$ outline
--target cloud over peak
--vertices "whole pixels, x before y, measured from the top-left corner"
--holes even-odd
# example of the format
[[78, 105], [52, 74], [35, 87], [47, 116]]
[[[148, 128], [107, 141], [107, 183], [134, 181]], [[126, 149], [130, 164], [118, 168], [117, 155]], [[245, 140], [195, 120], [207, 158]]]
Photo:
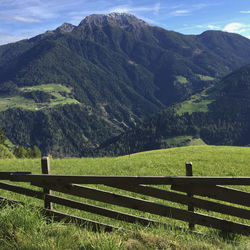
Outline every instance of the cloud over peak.
[[242, 23], [238, 23], [237, 22], [233, 23], [230, 23], [225, 26], [223, 30], [224, 31], [228, 32], [241, 34], [242, 33], [246, 31], [247, 29], [246, 30], [247, 26], [249, 28], [248, 26]]

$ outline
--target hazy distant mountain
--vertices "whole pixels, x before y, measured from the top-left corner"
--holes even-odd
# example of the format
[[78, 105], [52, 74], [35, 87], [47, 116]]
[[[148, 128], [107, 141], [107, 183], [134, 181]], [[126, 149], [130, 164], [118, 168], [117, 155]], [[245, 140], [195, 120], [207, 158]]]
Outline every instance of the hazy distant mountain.
[[[70, 24], [64, 24], [53, 31], [49, 31], [30, 39], [11, 44], [0, 46], [0, 123], [4, 128], [8, 137], [16, 144], [27, 146], [38, 145], [45, 153], [49, 152], [55, 155], [83, 155], [87, 152], [87, 148], [95, 148], [106, 140], [134, 126], [153, 114], [174, 103], [183, 101], [192, 94], [197, 93], [214, 83], [223, 76], [244, 65], [250, 63], [250, 40], [239, 35], [216, 31], [208, 31], [198, 36], [191, 36], [185, 35], [150, 25], [132, 15], [112, 13], [108, 15], [92, 15], [86, 18], [76, 27]], [[16, 126], [17, 119], [21, 125], [18, 129]]]

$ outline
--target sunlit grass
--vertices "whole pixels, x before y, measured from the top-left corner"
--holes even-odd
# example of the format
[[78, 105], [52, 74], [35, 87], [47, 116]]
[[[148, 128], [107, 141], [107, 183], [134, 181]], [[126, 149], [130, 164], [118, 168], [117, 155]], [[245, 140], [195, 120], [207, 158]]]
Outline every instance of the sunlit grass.
[[174, 147], [175, 145], [184, 146], [195, 146], [206, 145], [206, 144], [203, 140], [199, 138], [195, 138], [192, 136], [174, 136], [176, 137], [171, 137], [161, 141], [162, 143], [166, 143], [168, 146], [169, 147]]
[[[63, 85], [59, 84], [42, 84], [44, 85], [25, 87], [24, 87], [19, 90], [24, 93], [26, 92], [35, 91], [42, 91], [50, 94], [55, 98], [49, 100], [51, 101], [42, 103], [37, 103], [33, 100], [20, 95], [16, 96], [1, 96], [0, 99], [0, 111], [4, 111], [4, 110], [16, 108], [20, 108], [28, 110], [32, 110], [34, 111], [52, 107], [57, 105], [74, 104], [79, 104], [79, 102], [71, 97], [67, 97], [66, 95], [71, 93], [72, 89]], [[65, 95], [61, 94], [63, 93], [67, 94]]]
[[198, 74], [195, 75], [197, 76], [201, 79], [199, 80], [206, 81], [212, 81], [216, 79], [210, 76], [209, 76]]
[[[185, 147], [157, 150], [145, 152], [119, 157], [91, 158], [51, 159], [51, 174], [82, 175], [113, 175], [136, 176], [185, 176], [185, 162], [193, 162], [193, 174], [196, 176], [250, 176], [250, 148], [244, 147], [204, 146], [190, 146]], [[133, 230], [137, 229], [140, 234], [152, 235], [144, 237], [154, 237], [161, 239], [161, 235], [166, 238], [166, 232], [162, 229], [146, 229], [140, 226], [130, 225], [126, 223], [103, 217], [86, 212], [78, 211], [55, 204], [54, 208], [60, 211], [117, 226]], [[0, 160], [0, 171], [30, 171], [33, 173], [41, 173], [40, 159], [7, 159], [5, 160]], [[101, 202], [87, 200], [82, 198], [66, 195], [63, 196], [65, 197], [92, 204], [109, 208], [159, 221], [169, 224], [187, 228], [187, 223], [178, 221], [168, 218], [153, 215], [125, 208], [121, 208], [114, 205], [105, 204]], [[235, 248], [230, 244], [226, 243], [217, 235], [217, 232], [201, 226], [196, 226], [196, 229], [205, 233], [214, 235], [217, 245], [208, 240], [199, 243], [199, 239], [193, 239], [195, 246], [205, 249], [218, 249], [226, 244], [225, 246]], [[144, 242], [141, 236], [133, 236], [131, 240], [128, 235], [124, 236], [130, 242], [126, 246], [123, 236], [118, 236], [119, 240], [115, 241], [116, 247], [121, 246], [122, 248], [136, 246], [151, 247], [155, 249], [149, 242]], [[185, 235], [179, 240], [180, 235], [168, 232], [167, 243], [165, 244], [170, 244], [168, 240], [175, 242], [176, 249], [187, 249], [188, 240]], [[43, 206], [43, 202], [24, 196], [1, 190], [1, 196], [24, 201], [36, 205]], [[171, 206], [187, 209], [186, 206], [141, 195], [133, 194], [134, 197], [142, 198], [151, 201], [157, 202]], [[101, 188], [111, 192], [116, 191], [120, 194], [127, 195], [131, 195], [131, 193], [104, 186], [91, 185], [97, 188]], [[244, 245], [249, 243], [246, 237], [240, 236], [237, 244]], [[232, 218], [235, 221], [249, 224], [246, 220]], [[232, 219], [230, 216], [219, 215], [225, 219]], [[249, 187], [244, 187], [244, 191], [250, 191]], [[209, 214], [213, 216], [219, 216], [215, 213], [211, 212]], [[160, 188], [170, 188], [165, 185]], [[21, 184], [28, 187], [30, 184]], [[198, 210], [202, 213], [207, 211]], [[54, 194], [59, 195], [59, 193], [53, 192]], [[32, 186], [33, 189], [40, 190]], [[95, 241], [100, 236], [96, 236]]]
[[135, 226], [133, 232], [119, 231], [115, 231], [111, 233], [100, 232], [96, 233], [73, 225], [54, 222], [46, 219], [39, 210], [32, 209], [28, 206], [18, 206], [14, 207], [6, 206], [0, 210], [0, 248], [5, 250], [20, 249], [36, 249], [45, 250], [50, 249], [54, 250], [85, 249], [95, 249], [116, 250], [123, 249], [127, 250], [138, 249], [142, 250], [147, 249], [184, 249], [182, 250], [197, 249], [250, 249], [249, 241], [241, 237], [229, 238], [222, 237], [215, 233], [209, 237], [180, 231], [172, 231], [168, 229], [159, 227], [147, 228], [142, 229]]

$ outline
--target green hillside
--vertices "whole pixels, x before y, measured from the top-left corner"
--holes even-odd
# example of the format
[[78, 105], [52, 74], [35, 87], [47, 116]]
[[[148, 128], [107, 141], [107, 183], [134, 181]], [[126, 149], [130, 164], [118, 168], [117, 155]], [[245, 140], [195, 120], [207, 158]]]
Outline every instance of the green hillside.
[[11, 109], [20, 108], [26, 110], [39, 110], [52, 107], [56, 105], [76, 104], [80, 104], [78, 101], [70, 97], [71, 89], [67, 87], [60, 84], [44, 84], [36, 86], [29, 87], [31, 86], [24, 87], [17, 89], [19, 95], [11, 95], [5, 94], [0, 97], [0, 111], [5, 111]]
[[228, 145], [249, 146], [250, 144], [250, 87], [250, 80], [249, 76], [250, 70], [250, 65], [247, 65], [225, 77], [221, 81], [198, 94], [194, 95], [186, 101], [178, 103], [170, 107], [148, 119], [144, 123], [125, 133], [108, 141], [101, 145], [98, 153], [103, 154], [107, 154], [119, 155], [148, 150], [153, 149], [166, 148], [170, 147], [187, 145], [185, 141], [175, 140], [175, 144], [168, 140], [176, 137], [182, 138], [189, 137], [199, 139], [199, 138], [207, 144], [214, 145]]
[[191, 114], [195, 112], [208, 112], [209, 110], [209, 104], [213, 103], [215, 100], [215, 96], [210, 93], [209, 93], [211, 88], [209, 88], [197, 94], [192, 96], [187, 100], [176, 105], [177, 107], [177, 113], [180, 115], [187, 113]]
[[[29, 246], [35, 242], [42, 246], [51, 246], [55, 241], [59, 249], [67, 249], [69, 246], [69, 241], [76, 249], [80, 249], [80, 246], [86, 246], [89, 242], [100, 249], [104, 249], [100, 246], [106, 246], [110, 249], [133, 249], [137, 247], [140, 249], [155, 249], [159, 248], [182, 249], [222, 249], [248, 249], [250, 243], [249, 238], [237, 235], [231, 235], [231, 238], [224, 237], [214, 230], [208, 229], [197, 225], [196, 230], [200, 231], [209, 235], [208, 237], [198, 236], [186, 233], [175, 231], [171, 231], [161, 228], [155, 228], [125, 225], [125, 223], [104, 218], [85, 212], [75, 211], [55, 204], [55, 209], [87, 218], [113, 224], [135, 230], [135, 233], [117, 232], [109, 234], [94, 234], [84, 230], [81, 231], [75, 227], [66, 227], [61, 224], [52, 224], [46, 225], [40, 215], [25, 209], [19, 208], [13, 211], [9, 209], [5, 210], [1, 210], [1, 216], [0, 224], [2, 229], [0, 233], [0, 238], [6, 237], [11, 230], [13, 237], [7, 237], [4, 241], [0, 241], [1, 246], [11, 246], [18, 243], [22, 246], [26, 244]], [[185, 162], [192, 161], [193, 165], [193, 174], [196, 176], [250, 176], [250, 148], [240, 147], [201, 146], [190, 146], [145, 152], [119, 157], [68, 159], [51, 159], [51, 174], [60, 174], [106, 175], [167, 176], [181, 176], [185, 175]], [[30, 171], [33, 173], [41, 173], [40, 160], [16, 159], [10, 159], [6, 160], [0, 160], [0, 171]], [[116, 207], [111, 205], [107, 205], [108, 208], [119, 209], [120, 211], [133, 213], [139, 216], [144, 216], [174, 225], [185, 227], [187, 228], [187, 224], [173, 220]], [[1, 191], [1, 196], [5, 196], [11, 198], [24, 201], [30, 204], [42, 205], [44, 203], [21, 195], [14, 195], [6, 191]], [[92, 201], [91, 204], [103, 206], [102, 203]], [[9, 221], [9, 226], [3, 227], [5, 221]], [[110, 191], [114, 189], [103, 186], [101, 187]], [[129, 248], [128, 241], [135, 247]], [[32, 238], [25, 236], [27, 233], [31, 234]], [[250, 191], [249, 187], [245, 187], [245, 191]], [[171, 205], [177, 205], [171, 202], [165, 203]], [[250, 222], [241, 220], [240, 221], [247, 224]], [[210, 215], [218, 215], [214, 213], [209, 212]], [[124, 190], [119, 193], [127, 194]], [[76, 237], [73, 243], [72, 237]], [[225, 219], [229, 217], [224, 216]], [[13, 218], [9, 220], [6, 218]]]

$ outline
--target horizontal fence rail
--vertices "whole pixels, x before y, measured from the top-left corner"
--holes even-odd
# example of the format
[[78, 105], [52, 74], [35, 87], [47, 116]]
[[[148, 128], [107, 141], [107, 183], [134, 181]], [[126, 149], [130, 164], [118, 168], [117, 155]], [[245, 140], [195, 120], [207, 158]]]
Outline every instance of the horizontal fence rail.
[[[115, 187], [120, 189], [150, 196], [151, 197], [157, 198], [174, 202], [186, 205], [190, 205], [207, 210], [221, 213], [242, 218], [249, 219], [250, 219], [250, 210], [245, 209], [223, 204], [198, 198], [190, 197], [183, 194], [178, 193], [147, 186], [139, 185], [128, 186], [122, 185], [109, 185], [107, 186]], [[249, 202], [248, 205], [250, 205]], [[246, 202], [241, 202], [244, 203]]]
[[51, 175], [27, 174], [27, 175], [15, 173], [11, 173], [0, 176], [0, 180], [9, 180], [17, 182], [26, 182], [45, 181], [66, 183], [85, 184], [123, 184], [132, 185], [137, 184], [160, 185], [221, 185], [250, 185], [250, 177], [188, 177], [184, 176], [176, 177], [152, 176], [103, 176], [69, 175]]
[[52, 190], [64, 193], [78, 196], [102, 202], [129, 208], [153, 214], [162, 216], [193, 223], [205, 226], [213, 225], [213, 227], [217, 229], [250, 235], [250, 226], [232, 222], [214, 217], [196, 213], [189, 212], [182, 209], [172, 207], [136, 198], [132, 198], [130, 197], [92, 188], [72, 184], [70, 185], [63, 185], [52, 183], [37, 184], [35, 185], [39, 186], [44, 186]]
[[176, 185], [172, 185], [170, 189], [183, 192], [190, 192], [194, 194], [211, 198], [220, 200], [237, 204], [245, 206], [250, 206], [250, 196], [248, 192], [246, 192], [226, 187], [219, 186], [215, 185], [216, 186], [209, 185], [211, 186], [203, 185]]
[[[28, 182], [32, 185], [41, 188], [41, 192], [9, 183], [0, 182], [0, 189], [2, 189], [36, 198], [44, 201], [44, 210], [48, 216], [51, 215], [57, 220], [64, 219], [64, 221], [74, 221], [79, 223], [91, 225], [96, 229], [103, 227], [105, 231], [110, 231], [117, 228], [109, 225], [70, 215], [64, 214], [53, 209], [53, 203], [80, 210], [106, 217], [130, 223], [138, 223], [145, 226], [152, 225], [159, 225], [170, 228], [181, 229], [158, 221], [126, 213], [105, 207], [90, 204], [59, 196], [53, 195], [53, 191], [113, 205], [152, 214], [155, 215], [188, 222], [190, 230], [194, 230], [195, 224], [210, 227], [220, 230], [246, 235], [250, 235], [250, 225], [232, 221], [209, 215], [195, 212], [197, 208], [215, 212], [247, 220], [250, 220], [250, 210], [246, 208], [250, 206], [250, 193], [236, 189], [222, 186], [221, 185], [247, 186], [250, 185], [250, 177], [192, 177], [192, 163], [186, 163], [186, 172], [187, 176], [175, 177], [153, 176], [96, 176], [74, 175], [50, 175], [50, 166], [48, 157], [42, 157], [42, 174], [32, 174], [29, 172], [0, 172], [0, 180], [6, 180], [16, 182]], [[149, 201], [141, 198], [115, 193], [118, 190], [134, 193], [154, 198]], [[171, 206], [153, 200], [158, 199], [188, 206], [187, 210]], [[98, 184], [107, 186], [113, 188], [114, 192], [99, 189], [87, 186], [87, 184]], [[172, 190], [167, 190], [154, 187], [147, 185], [169, 185]], [[0, 201], [5, 198], [0, 197]], [[207, 196], [210, 200], [205, 200]]]

